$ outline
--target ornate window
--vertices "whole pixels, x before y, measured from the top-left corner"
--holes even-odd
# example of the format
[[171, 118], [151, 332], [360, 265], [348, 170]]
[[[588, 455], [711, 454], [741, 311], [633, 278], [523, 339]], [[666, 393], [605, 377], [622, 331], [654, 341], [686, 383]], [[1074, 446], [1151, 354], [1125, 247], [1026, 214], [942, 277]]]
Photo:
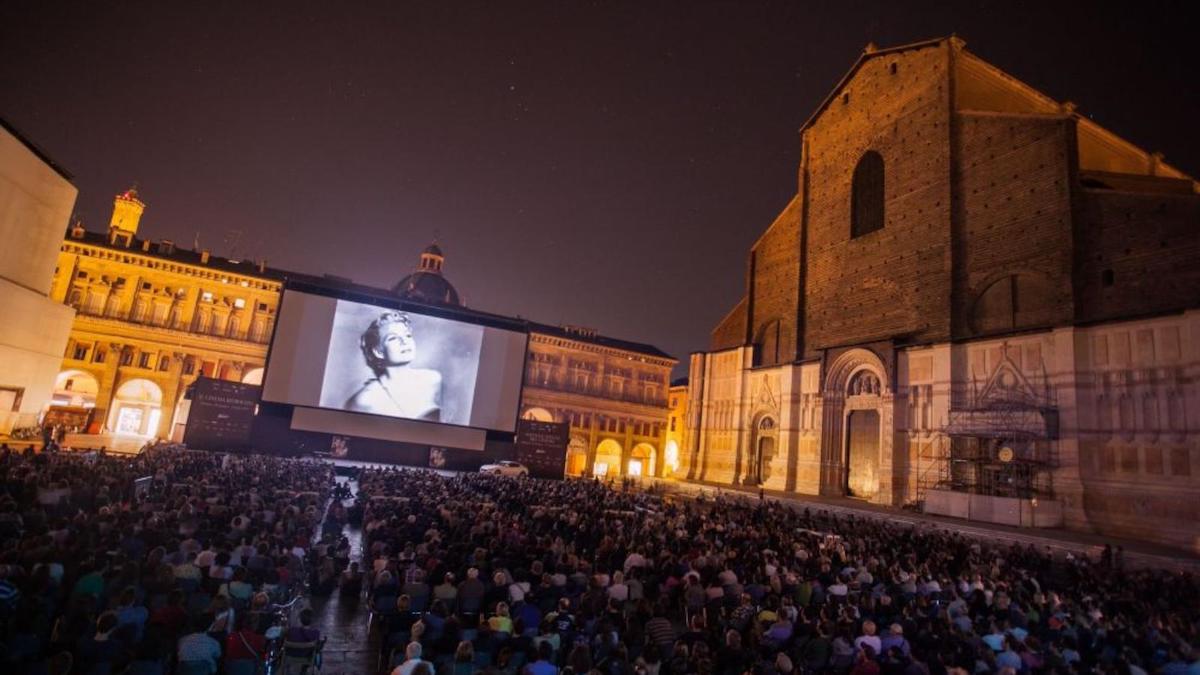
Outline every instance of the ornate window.
[[851, 238], [856, 238], [884, 228], [884, 164], [881, 155], [874, 151], [867, 151], [860, 159], [854, 170], [852, 185], [851, 224]]

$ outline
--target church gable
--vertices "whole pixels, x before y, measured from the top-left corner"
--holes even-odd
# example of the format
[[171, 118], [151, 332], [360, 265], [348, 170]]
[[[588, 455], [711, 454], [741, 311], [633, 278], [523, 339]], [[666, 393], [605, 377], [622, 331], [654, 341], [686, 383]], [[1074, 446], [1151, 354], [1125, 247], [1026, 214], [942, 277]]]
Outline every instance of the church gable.
[[[844, 105], [849, 102], [849, 96], [862, 82], [859, 76], [861, 71], [885, 68], [893, 75], [898, 73], [900, 65], [899, 60], [908, 58], [915, 51], [939, 46], [946, 40], [942, 38], [879, 50], [873, 43], [867, 45], [859, 58], [812, 114], [801, 128], [802, 133], [808, 129], [817, 125], [828, 111], [837, 109], [836, 103], [840, 102]], [[878, 60], [887, 60], [886, 65], [880, 66]]]
[[[866, 55], [803, 131], [805, 159], [802, 180], [807, 186], [804, 233], [807, 251], [802, 342], [805, 357], [831, 347], [898, 338], [928, 342], [949, 336], [949, 309], [944, 300], [950, 293], [950, 277], [945, 262], [950, 252], [950, 165], [948, 45], [942, 40], [916, 46], [874, 52]], [[854, 204], [873, 205], [873, 227], [854, 229]], [[855, 181], [856, 170], [866, 157], [876, 158], [869, 181]], [[875, 191], [856, 200], [859, 183]]]

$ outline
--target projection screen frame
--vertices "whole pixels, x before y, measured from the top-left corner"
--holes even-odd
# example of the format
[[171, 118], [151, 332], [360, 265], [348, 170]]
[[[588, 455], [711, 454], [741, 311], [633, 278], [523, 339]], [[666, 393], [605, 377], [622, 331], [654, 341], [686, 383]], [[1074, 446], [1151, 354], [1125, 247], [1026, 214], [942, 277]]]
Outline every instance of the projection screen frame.
[[[521, 412], [521, 396], [525, 385], [529, 352], [530, 328], [524, 320], [455, 307], [451, 308], [425, 304], [392, 296], [379, 295], [367, 292], [332, 288], [302, 281], [286, 280], [281, 291], [277, 313], [268, 347], [268, 356], [264, 365], [262, 401], [266, 403], [321, 410], [429, 426], [481, 431], [490, 434], [515, 435]], [[284, 305], [290, 291], [335, 301], [341, 300], [421, 315], [519, 334], [524, 338], [514, 411], [510, 429], [405, 418], [322, 406], [268, 397], [268, 385], [271, 381], [271, 368], [282, 323]]]

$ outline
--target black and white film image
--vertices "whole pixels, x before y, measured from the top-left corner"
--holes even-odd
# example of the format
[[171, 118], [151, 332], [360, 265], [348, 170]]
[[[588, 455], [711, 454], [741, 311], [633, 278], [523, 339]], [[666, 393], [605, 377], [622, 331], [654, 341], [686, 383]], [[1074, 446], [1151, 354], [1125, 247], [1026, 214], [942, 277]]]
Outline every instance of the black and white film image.
[[386, 416], [468, 426], [470, 418], [484, 328], [476, 325], [347, 301], [338, 300], [320, 397], [320, 406]]

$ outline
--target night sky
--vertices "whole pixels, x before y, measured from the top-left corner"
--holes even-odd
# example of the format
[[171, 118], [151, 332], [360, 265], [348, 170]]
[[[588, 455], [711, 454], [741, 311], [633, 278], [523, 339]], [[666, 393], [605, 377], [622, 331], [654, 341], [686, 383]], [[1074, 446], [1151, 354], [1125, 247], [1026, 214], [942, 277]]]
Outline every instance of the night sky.
[[91, 230], [106, 229], [113, 195], [136, 180], [147, 205], [140, 234], [190, 247], [195, 238], [221, 256], [266, 257], [273, 267], [343, 276], [385, 288], [413, 269], [422, 248], [436, 237], [447, 255], [446, 272], [471, 307], [548, 322], [587, 325], [615, 337], [654, 344], [680, 358], [707, 345], [709, 331], [742, 295], [744, 254], [795, 191], [800, 126], [871, 41], [886, 47], [957, 32], [974, 53], [1149, 150], [1194, 176], [1200, 171], [1200, 88], [1196, 84], [1193, 25], [1183, 4], [1054, 4], [1039, 2], [858, 3], [516, 2], [321, 3], [9, 2], [0, 11], [0, 113], [76, 176], [78, 213]]

